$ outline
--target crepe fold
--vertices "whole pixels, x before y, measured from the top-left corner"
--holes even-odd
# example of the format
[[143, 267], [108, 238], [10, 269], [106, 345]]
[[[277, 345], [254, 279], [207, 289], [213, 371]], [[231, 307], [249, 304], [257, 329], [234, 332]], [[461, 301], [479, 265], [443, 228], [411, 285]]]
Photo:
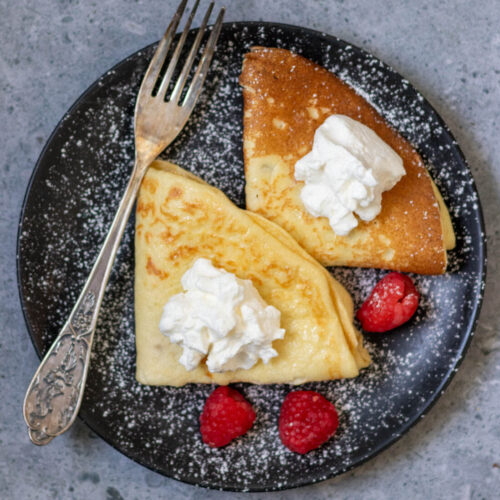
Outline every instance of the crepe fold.
[[[137, 204], [135, 244], [135, 307], [137, 359], [136, 378], [143, 384], [180, 386], [189, 383], [210, 383], [227, 384], [231, 382], [274, 383], [299, 383], [356, 376], [371, 360], [363, 345], [361, 335], [353, 326], [353, 305], [349, 294], [322, 266], [310, 256], [282, 229], [266, 219], [236, 207], [222, 192], [174, 165], [157, 161], [148, 170], [141, 187]], [[169, 298], [182, 291], [181, 277], [199, 257], [210, 259], [215, 267], [222, 268], [242, 279], [250, 279], [264, 300], [281, 311], [281, 327], [287, 330], [283, 339], [272, 342], [279, 355], [266, 364], [260, 361], [250, 369], [218, 373], [209, 372], [204, 362], [189, 372], [178, 362], [182, 349], [160, 333], [159, 324], [163, 308]]]
[[[406, 139], [399, 135], [366, 100], [328, 70], [298, 55], [283, 49], [255, 47], [245, 57], [239, 83], [243, 86], [244, 108], [244, 152], [247, 209], [260, 214], [286, 229], [304, 249], [324, 265], [339, 265], [382, 268], [425, 274], [440, 274], [445, 272], [447, 264], [447, 250], [454, 247], [455, 239], [449, 213], [420, 156]], [[295, 163], [311, 150], [316, 129], [332, 114], [342, 114], [359, 121], [372, 129], [402, 157], [406, 174], [393, 188], [383, 194], [381, 213], [374, 220], [367, 222], [359, 221], [359, 225], [346, 236], [336, 236], [326, 217], [315, 218], [307, 212], [300, 198], [300, 193], [303, 183], [294, 179]]]

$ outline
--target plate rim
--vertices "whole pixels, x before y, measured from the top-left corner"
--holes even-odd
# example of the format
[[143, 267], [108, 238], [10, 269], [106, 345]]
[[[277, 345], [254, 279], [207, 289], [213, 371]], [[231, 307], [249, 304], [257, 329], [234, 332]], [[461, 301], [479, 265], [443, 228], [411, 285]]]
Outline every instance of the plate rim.
[[[229, 21], [222, 24], [222, 30], [247, 26], [251, 27], [258, 26], [298, 31], [349, 46], [359, 54], [373, 58], [380, 62], [383, 68], [406, 80], [419, 97], [422, 103], [431, 109], [439, 124], [454, 143], [454, 147], [461, 161], [468, 171], [471, 189], [477, 194], [477, 220], [481, 235], [479, 243], [478, 265], [480, 269], [480, 282], [473, 309], [466, 327], [467, 333], [460, 343], [457, 357], [453, 363], [449, 365], [446, 374], [426, 401], [422, 411], [405, 423], [396, 434], [371, 450], [361, 458], [336, 473], [316, 478], [268, 487], [255, 487], [243, 488], [218, 486], [173, 477], [122, 450], [96, 430], [84, 417], [78, 414], [78, 418], [106, 443], [130, 460], [169, 479], [196, 486], [214, 490], [236, 492], [268, 492], [290, 490], [332, 479], [360, 466], [375, 457], [398, 441], [413, 427], [426, 416], [443, 394], [455, 376], [467, 353], [476, 330], [481, 309], [483, 304], [487, 273], [487, 237], [482, 206], [474, 175], [457, 140], [444, 120], [432, 104], [411, 81], [379, 57], [357, 45], [325, 32], [292, 24], [261, 21]], [[155, 41], [135, 51], [119, 61], [104, 72], [87, 87], [64, 113], [55, 126], [45, 143], [33, 167], [22, 201], [16, 237], [16, 268], [17, 286], [22, 313], [31, 342], [39, 359], [42, 360], [42, 352], [38, 349], [30, 322], [28, 321], [22, 287], [21, 272], [21, 241], [24, 219], [28, 198], [42, 161], [49, 149], [53, 139], [67, 119], [95, 88], [99, 82], [128, 61], [149, 50], [159, 42]], [[197, 31], [196, 27], [190, 31]]]

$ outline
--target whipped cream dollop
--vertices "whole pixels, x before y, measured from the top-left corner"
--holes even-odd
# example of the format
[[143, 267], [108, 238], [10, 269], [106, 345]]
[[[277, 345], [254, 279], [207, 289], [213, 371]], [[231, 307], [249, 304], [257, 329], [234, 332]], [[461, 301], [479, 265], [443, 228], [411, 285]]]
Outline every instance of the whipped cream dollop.
[[172, 296], [165, 305], [159, 326], [161, 332], [168, 337], [172, 343], [178, 344], [184, 349], [179, 361], [187, 370], [193, 370], [206, 356], [206, 366], [210, 372], [220, 372], [239, 369], [250, 369], [260, 358], [265, 363], [278, 354], [272, 347], [273, 340], [284, 338], [285, 330], [280, 328], [280, 311], [264, 301], [250, 280], [243, 280], [222, 269], [215, 268], [210, 260], [199, 258], [182, 277], [181, 282], [185, 292]]
[[299, 195], [308, 212], [316, 217], [327, 217], [334, 232], [339, 235], [346, 235], [359, 224], [355, 215], [366, 222], [375, 218], [381, 211], [382, 193], [392, 188], [406, 173], [400, 156], [371, 129], [363, 124], [344, 115], [334, 114], [326, 119], [315, 133], [312, 151], [296, 162], [295, 169], [295, 179], [306, 182]]

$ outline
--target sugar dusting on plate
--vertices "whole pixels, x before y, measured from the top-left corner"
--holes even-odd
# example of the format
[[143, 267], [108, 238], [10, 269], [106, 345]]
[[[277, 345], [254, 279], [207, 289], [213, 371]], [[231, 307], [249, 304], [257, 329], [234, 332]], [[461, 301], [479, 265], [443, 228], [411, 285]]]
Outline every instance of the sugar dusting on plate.
[[[319, 449], [301, 457], [284, 448], [279, 440], [277, 423], [282, 399], [294, 387], [286, 385], [267, 386], [235, 384], [256, 408], [257, 420], [249, 433], [223, 449], [212, 449], [202, 444], [197, 423], [204, 401], [214, 386], [192, 385], [181, 388], [143, 386], [135, 381], [135, 362], [133, 292], [133, 221], [129, 222], [103, 302], [81, 414], [92, 428], [126, 455], [169, 476], [205, 486], [243, 490], [280, 489], [316, 481], [338, 474], [369, 457], [378, 449], [394, 440], [425, 410], [460, 357], [468, 335], [468, 327], [482, 290], [479, 255], [482, 236], [467, 229], [479, 226], [478, 201], [472, 178], [449, 134], [420, 95], [406, 81], [376, 59], [343, 42], [310, 32], [273, 25], [225, 25], [218, 46], [218, 51], [201, 98], [187, 126], [163, 157], [181, 165], [224, 191], [237, 205], [244, 206], [244, 174], [242, 158], [242, 100], [238, 79], [243, 55], [253, 44], [290, 48], [333, 71], [373, 104], [388, 121], [418, 148], [449, 206], [457, 235], [457, 249], [450, 253], [449, 272], [443, 276], [413, 276], [423, 298], [414, 320], [390, 334], [364, 335], [374, 363], [356, 379], [304, 384], [301, 388], [317, 390], [336, 404], [341, 422], [335, 437]], [[34, 179], [22, 227], [20, 251], [22, 290], [28, 319], [34, 338], [47, 349], [72, 307], [112, 219], [132, 167], [133, 153], [132, 117], [136, 93], [153, 48], [135, 54], [101, 78], [81, 102], [63, 120], [48, 149]], [[352, 294], [357, 309], [385, 271], [336, 268], [330, 271]]]

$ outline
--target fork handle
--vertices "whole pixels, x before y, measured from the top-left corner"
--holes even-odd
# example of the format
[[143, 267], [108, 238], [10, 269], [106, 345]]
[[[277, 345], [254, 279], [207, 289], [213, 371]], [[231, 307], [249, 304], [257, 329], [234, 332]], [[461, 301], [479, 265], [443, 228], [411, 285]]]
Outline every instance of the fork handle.
[[75, 419], [81, 405], [89, 363], [94, 333], [98, 315], [104, 292], [123, 233], [146, 169], [139, 168], [136, 161], [133, 172], [100, 252], [80, 295], [68, 319], [56, 339], [43, 359], [28, 388], [24, 402], [24, 417], [29, 429], [29, 435], [32, 442], [38, 445], [46, 444], [69, 428]]

